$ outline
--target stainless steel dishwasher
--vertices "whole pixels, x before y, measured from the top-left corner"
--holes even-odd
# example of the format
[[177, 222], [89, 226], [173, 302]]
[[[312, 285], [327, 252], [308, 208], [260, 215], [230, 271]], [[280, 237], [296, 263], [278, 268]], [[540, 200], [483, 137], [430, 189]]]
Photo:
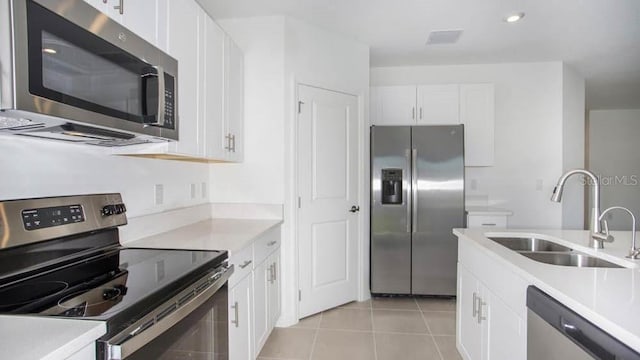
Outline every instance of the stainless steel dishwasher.
[[615, 360], [622, 359], [629, 360], [640, 359], [640, 354], [635, 351], [545, 293], [533, 286], [529, 286], [527, 290], [527, 305], [528, 309], [527, 326], [527, 360], [569, 360], [592, 359]]

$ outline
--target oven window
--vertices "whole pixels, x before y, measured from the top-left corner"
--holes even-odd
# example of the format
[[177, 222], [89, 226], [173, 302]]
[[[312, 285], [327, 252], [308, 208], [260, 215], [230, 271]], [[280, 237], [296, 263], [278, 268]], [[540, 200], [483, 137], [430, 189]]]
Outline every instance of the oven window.
[[209, 360], [228, 360], [228, 342], [227, 285], [223, 285], [210, 299], [181, 321], [127, 358], [125, 360], [147, 360], [151, 359], [166, 360], [181, 360], [186, 359]]

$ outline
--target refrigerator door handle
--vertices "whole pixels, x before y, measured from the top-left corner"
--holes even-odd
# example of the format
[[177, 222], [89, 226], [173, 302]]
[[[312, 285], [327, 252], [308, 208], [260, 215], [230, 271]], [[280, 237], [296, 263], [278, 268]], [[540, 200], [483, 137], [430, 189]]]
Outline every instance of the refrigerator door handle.
[[[412, 190], [412, 178], [407, 178], [405, 174], [406, 184], [406, 190], [405, 188], [406, 195], [404, 195], [406, 199], [406, 232], [409, 233], [412, 231], [411, 224], [412, 223], [411, 218], [411, 211], [413, 202], [411, 198]], [[405, 155], [407, 162], [407, 169], [410, 169], [412, 165], [411, 149], [405, 149]]]
[[415, 233], [417, 232], [418, 206], [418, 179], [417, 168], [418, 152], [417, 148], [412, 148], [412, 160], [411, 162], [412, 166], [411, 171], [412, 183], [411, 187], [412, 193], [412, 221], [411, 219], [412, 227], [412, 232]]

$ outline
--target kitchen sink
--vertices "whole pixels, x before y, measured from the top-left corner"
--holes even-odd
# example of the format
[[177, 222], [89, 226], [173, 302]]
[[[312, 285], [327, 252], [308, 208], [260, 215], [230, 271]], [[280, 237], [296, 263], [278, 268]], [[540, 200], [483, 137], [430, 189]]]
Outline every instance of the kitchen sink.
[[594, 267], [617, 268], [622, 268], [624, 267], [596, 257], [579, 253], [565, 253], [543, 252], [520, 252], [520, 254], [533, 260], [544, 263], [563, 266], [580, 267]]
[[489, 239], [500, 244], [501, 245], [515, 251], [551, 252], [549, 251], [558, 252], [569, 252], [573, 250], [568, 247], [549, 241], [532, 237], [489, 237]]

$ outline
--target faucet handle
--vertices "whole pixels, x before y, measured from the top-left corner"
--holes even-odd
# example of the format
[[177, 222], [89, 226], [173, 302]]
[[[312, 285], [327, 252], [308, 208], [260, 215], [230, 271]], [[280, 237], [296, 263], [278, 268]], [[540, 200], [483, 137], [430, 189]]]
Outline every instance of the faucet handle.
[[604, 230], [605, 230], [604, 232], [608, 237], [610, 233], [609, 230], [608, 221], [605, 219], [603, 220]]

